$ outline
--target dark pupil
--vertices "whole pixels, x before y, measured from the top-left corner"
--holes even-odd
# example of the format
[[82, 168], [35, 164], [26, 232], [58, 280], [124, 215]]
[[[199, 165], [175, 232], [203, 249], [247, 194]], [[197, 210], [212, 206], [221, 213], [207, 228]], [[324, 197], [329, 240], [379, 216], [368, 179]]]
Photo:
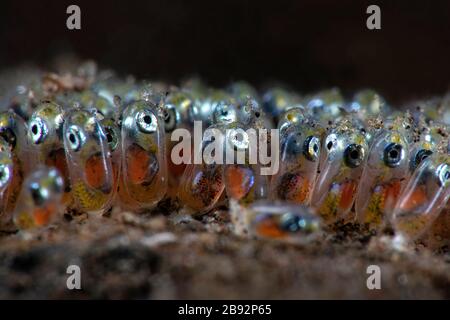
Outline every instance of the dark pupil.
[[327, 143], [327, 147], [329, 151], [331, 149], [333, 145], [332, 141], [330, 141]]
[[282, 228], [290, 232], [295, 232], [300, 230], [300, 226], [299, 224], [300, 218], [296, 216], [291, 216], [286, 219], [282, 225]]
[[11, 146], [14, 148], [16, 143], [16, 137], [12, 130], [9, 128], [5, 128], [7, 129], [2, 129], [0, 132], [0, 136]]
[[392, 143], [385, 148], [384, 155], [385, 162], [388, 166], [393, 167], [397, 166], [400, 162], [402, 159], [402, 146], [398, 144]]
[[314, 152], [317, 152], [318, 150], [318, 145], [316, 144], [314, 144], [313, 148]]
[[40, 205], [43, 203], [45, 199], [43, 198], [41, 193], [39, 189], [37, 189], [33, 188], [32, 190], [31, 188], [31, 194], [33, 199], [35, 203], [35, 204]]
[[33, 125], [31, 129], [33, 134], [37, 134], [38, 132], [38, 128], [36, 124], [34, 125]]
[[352, 150], [350, 153], [350, 157], [355, 160], [357, 160], [359, 158], [359, 154], [358, 150]]
[[450, 172], [448, 171], [447, 171], [444, 176], [445, 180], [446, 180], [450, 179]]
[[255, 115], [257, 118], [260, 117], [260, 112], [256, 111], [258, 112], [255, 112]]
[[2, 180], [4, 176], [4, 172], [2, 171], [0, 171], [0, 180]]
[[143, 119], [146, 124], [150, 124], [151, 122], [151, 117], [149, 115], [145, 115], [143, 118]]
[[107, 133], [106, 136], [108, 144], [109, 142], [110, 144], [113, 140], [113, 138], [111, 134], [111, 133]]
[[391, 150], [389, 153], [389, 155], [392, 159], [396, 159], [398, 156], [398, 151], [394, 149], [395, 150]]
[[69, 139], [71, 143], [75, 144], [76, 142], [76, 138], [74, 134], [72, 132], [69, 136]]
[[236, 134], [235, 139], [238, 141], [242, 141], [243, 139], [243, 137], [241, 133], [237, 133], [239, 134]]
[[222, 110], [221, 114], [224, 116], [227, 116], [228, 115], [228, 111], [226, 110]]

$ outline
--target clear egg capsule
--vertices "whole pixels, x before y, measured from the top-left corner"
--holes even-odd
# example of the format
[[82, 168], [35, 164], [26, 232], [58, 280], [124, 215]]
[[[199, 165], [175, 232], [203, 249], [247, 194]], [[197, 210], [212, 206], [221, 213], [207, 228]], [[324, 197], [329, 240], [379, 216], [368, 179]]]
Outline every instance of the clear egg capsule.
[[325, 138], [322, 149], [323, 157], [320, 167], [320, 172], [314, 190], [311, 203], [317, 209], [317, 213], [328, 223], [332, 223], [338, 219], [346, 217], [352, 208], [362, 173], [366, 163], [369, 148], [365, 136], [358, 130], [353, 127], [351, 121], [343, 121], [331, 130]]
[[108, 145], [109, 151], [107, 155], [110, 159], [112, 167], [113, 187], [114, 196], [117, 192], [120, 178], [122, 172], [121, 171], [121, 132], [120, 128], [114, 119], [108, 118], [100, 119], [100, 123], [103, 129], [104, 133], [106, 137], [106, 141]]
[[249, 234], [253, 236], [264, 238], [290, 241], [298, 243], [307, 243], [317, 238], [321, 233], [321, 219], [316, 215], [307, 207], [295, 205], [283, 202], [270, 202], [262, 200], [254, 203], [246, 210], [247, 218], [249, 226]]
[[257, 90], [252, 86], [248, 83], [244, 81], [236, 81], [238, 82], [233, 82], [228, 88], [228, 90], [233, 98], [233, 99], [237, 106], [241, 106], [245, 104], [246, 103], [248, 98], [250, 97], [256, 100], [257, 101], [259, 101], [259, 96]]
[[188, 120], [188, 109], [192, 106], [193, 100], [186, 94], [180, 91], [169, 94], [164, 105], [163, 115], [165, 132], [166, 155], [168, 170], [168, 176], [169, 192], [175, 189], [179, 182], [180, 177], [185, 168], [185, 164], [175, 164], [172, 160], [171, 156], [173, 148], [177, 143], [176, 141], [172, 141], [172, 132], [177, 129], [191, 129], [192, 125]]
[[397, 234], [408, 240], [416, 240], [430, 227], [433, 222], [446, 206], [450, 196], [450, 155], [435, 153], [423, 161], [415, 171], [413, 175], [403, 190], [393, 211], [391, 222]]
[[409, 159], [410, 163], [409, 168], [409, 176], [413, 173], [423, 160], [431, 156], [437, 151], [439, 146], [447, 140], [448, 134], [448, 130], [446, 127], [436, 123], [429, 125], [421, 121], [417, 126], [417, 131], [419, 131], [419, 136], [411, 146], [410, 148]]
[[257, 129], [267, 129], [274, 128], [273, 118], [263, 110], [261, 106], [254, 98], [248, 97], [246, 103], [242, 105], [237, 108], [237, 121], [249, 127]]
[[190, 93], [184, 90], [171, 90], [165, 100], [165, 105], [169, 108], [169, 113], [170, 121], [164, 120], [170, 124], [166, 125], [166, 130], [173, 131], [173, 127], [190, 127], [192, 123], [189, 123], [189, 111], [194, 103], [194, 99]]
[[186, 168], [181, 178], [178, 190], [178, 197], [186, 209], [194, 215], [204, 214], [215, 207], [222, 195], [225, 188], [223, 176], [224, 172], [224, 167], [223, 160], [225, 140], [225, 128], [224, 124], [219, 123], [211, 126], [205, 130], [201, 144], [198, 146], [194, 146], [194, 151], [202, 158], [197, 162], [194, 155], [194, 162], [186, 165]]
[[91, 90], [88, 90], [81, 92], [77, 98], [76, 102], [78, 102], [85, 108], [90, 110], [93, 109], [100, 114], [105, 118], [109, 118], [112, 119], [116, 118], [119, 112], [119, 108], [117, 104], [116, 105], [116, 100], [111, 101], [111, 100], [101, 96]]
[[278, 128], [280, 131], [280, 135], [283, 135], [285, 130], [290, 127], [292, 126], [301, 125], [306, 122], [307, 122], [307, 118], [305, 115], [304, 109], [297, 107], [284, 111], [284, 112], [280, 114], [278, 122]]
[[224, 180], [226, 192], [229, 199], [237, 200], [240, 205], [247, 205], [259, 199], [266, 198], [268, 194], [269, 182], [269, 176], [262, 174], [260, 165], [255, 157], [258, 153], [258, 131], [254, 128], [245, 126], [236, 122], [226, 126], [225, 147], [226, 163], [224, 167]]
[[281, 87], [274, 87], [267, 90], [264, 94], [262, 98], [262, 105], [265, 112], [270, 115], [274, 117], [278, 117], [281, 113], [285, 111], [289, 108], [299, 105], [299, 99], [291, 92]]
[[212, 115], [214, 111], [219, 104], [231, 104], [232, 99], [230, 95], [225, 91], [217, 89], [211, 89], [206, 97], [203, 97], [196, 99], [190, 108], [188, 114], [191, 125], [195, 121], [202, 121], [203, 124], [207, 126], [211, 125], [213, 122]]
[[30, 175], [26, 178], [19, 196], [18, 204], [14, 212], [14, 223], [21, 229], [25, 229], [44, 226], [56, 220], [63, 213], [62, 198], [64, 190], [64, 183], [62, 177], [56, 168], [40, 166]]
[[11, 195], [12, 189], [11, 187], [13, 178], [14, 168], [10, 146], [0, 137], [0, 220], [6, 220], [9, 211], [8, 209]]
[[102, 126], [96, 117], [95, 113], [80, 109], [74, 109], [67, 113], [63, 128], [63, 137], [74, 202], [74, 207], [81, 212], [102, 212], [106, 210], [110, 207], [115, 191], [114, 177], [112, 163], [107, 138]]
[[308, 205], [310, 202], [316, 179], [318, 170], [321, 146], [320, 137], [317, 130], [309, 125], [306, 121], [304, 123], [292, 125], [282, 131], [280, 138], [280, 157], [279, 161], [280, 165], [279, 171], [271, 178], [271, 198], [283, 200], [299, 204]]
[[64, 146], [63, 136], [62, 136], [64, 120], [64, 109], [57, 103], [50, 101], [42, 101], [33, 113], [28, 122], [28, 140], [32, 150], [36, 157], [36, 161], [34, 165], [45, 165], [51, 167], [56, 167], [61, 174], [64, 180], [64, 203], [69, 203], [71, 198], [70, 190], [70, 181], [69, 174]]
[[121, 137], [122, 173], [119, 188], [119, 196], [122, 207], [133, 209], [153, 208], [164, 196], [167, 190], [167, 173], [165, 143], [164, 121], [158, 107], [152, 101], [139, 100], [132, 103], [125, 108], [122, 114], [121, 129]]
[[18, 194], [20, 190], [24, 178], [30, 171], [33, 165], [33, 162], [29, 155], [29, 149], [27, 141], [27, 130], [25, 120], [11, 110], [0, 112], [0, 138], [2, 141], [2, 152], [6, 152], [10, 154], [12, 165], [11, 180], [8, 184], [8, 200], [4, 204], [4, 213], [11, 213], [16, 203]]
[[362, 175], [355, 204], [356, 215], [359, 222], [368, 225], [372, 228], [377, 228], [384, 222], [384, 218], [392, 211], [399, 198], [401, 190], [408, 173], [409, 163], [408, 159], [409, 149], [409, 144], [405, 134], [399, 129], [384, 129], [375, 137], [369, 152], [369, 156]]
[[[9, 110], [0, 112], [0, 136], [10, 147], [14, 156], [20, 158], [15, 160], [20, 160], [25, 158], [25, 156], [29, 151], [27, 140], [27, 126], [25, 120], [13, 111]], [[28, 163], [21, 163], [21, 167], [27, 167]]]
[[344, 99], [339, 89], [335, 88], [330, 89], [321, 91], [311, 96], [305, 98], [306, 104], [305, 108], [308, 116], [309, 116], [319, 123], [324, 126], [330, 121], [332, 121], [341, 115], [341, 110], [344, 106]]
[[389, 110], [385, 100], [375, 91], [371, 89], [363, 89], [355, 94], [349, 105], [346, 106], [348, 111], [352, 111], [356, 113], [360, 119], [364, 121], [368, 120], [368, 118], [382, 114], [388, 114]]
[[216, 106], [212, 114], [212, 123], [215, 124], [220, 123], [229, 124], [237, 121], [239, 116], [237, 108], [232, 104], [227, 102], [221, 101]]

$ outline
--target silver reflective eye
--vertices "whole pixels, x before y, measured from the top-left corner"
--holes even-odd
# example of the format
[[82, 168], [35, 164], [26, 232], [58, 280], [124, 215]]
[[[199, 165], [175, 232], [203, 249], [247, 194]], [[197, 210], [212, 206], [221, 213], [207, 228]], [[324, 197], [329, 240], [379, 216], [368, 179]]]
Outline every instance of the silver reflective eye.
[[180, 120], [180, 118], [179, 114], [176, 109], [173, 105], [166, 105], [166, 107], [164, 111], [164, 121], [165, 131], [168, 132], [172, 132], [176, 127]]
[[305, 141], [304, 143], [303, 152], [305, 156], [308, 160], [313, 161], [313, 162], [318, 160], [320, 151], [320, 139], [314, 136], [309, 136]]
[[8, 185], [9, 182], [11, 177], [12, 172], [11, 171], [11, 167], [7, 165], [4, 164], [0, 164], [0, 188], [3, 188]]
[[364, 160], [365, 155], [365, 151], [363, 147], [361, 145], [355, 144], [352, 144], [348, 145], [344, 152], [344, 158], [345, 162], [348, 167], [355, 168], [361, 165]]
[[238, 128], [239, 129], [233, 129], [228, 131], [228, 139], [227, 139], [235, 149], [240, 150], [246, 150], [249, 146], [249, 138], [247, 133], [242, 129]]
[[328, 135], [325, 141], [325, 145], [328, 152], [330, 152], [334, 150], [336, 148], [337, 144], [337, 138], [336, 134], [331, 134], [329, 135]]
[[36, 117], [31, 120], [29, 124], [29, 135], [31, 139], [34, 144], [39, 144], [43, 142], [46, 138], [48, 134], [48, 128], [46, 122], [39, 117]]
[[386, 165], [389, 167], [393, 168], [398, 166], [405, 157], [405, 151], [402, 145], [395, 143], [390, 143], [385, 147], [384, 154], [383, 158]]
[[450, 167], [449, 165], [444, 163], [445, 164], [441, 164], [438, 166], [436, 171], [439, 183], [440, 186], [445, 187], [449, 186], [450, 184]]
[[213, 122], [216, 123], [231, 123], [236, 121], [237, 119], [237, 113], [235, 108], [225, 103], [221, 102], [216, 107], [213, 114]]
[[78, 126], [73, 125], [68, 128], [68, 129], [65, 136], [66, 136], [66, 141], [70, 149], [74, 151], [79, 151], [86, 141], [86, 137], [84, 133]]
[[141, 132], [148, 133], [152, 133], [156, 131], [157, 129], [157, 119], [155, 115], [150, 111], [148, 110], [143, 110], [145, 111], [140, 111], [136, 116], [136, 120], [137, 126]]
[[434, 153], [430, 150], [424, 149], [420, 149], [413, 158], [411, 162], [411, 169], [413, 169], [413, 170], [418, 167], [420, 163], [428, 157], [432, 155]]

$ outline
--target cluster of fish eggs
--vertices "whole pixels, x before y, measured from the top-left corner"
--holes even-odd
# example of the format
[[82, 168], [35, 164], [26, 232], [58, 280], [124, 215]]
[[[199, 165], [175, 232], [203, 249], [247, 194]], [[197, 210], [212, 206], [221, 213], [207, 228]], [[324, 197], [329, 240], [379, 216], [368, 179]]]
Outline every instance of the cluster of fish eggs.
[[[1, 101], [0, 126], [0, 216], [2, 224], [13, 223], [21, 229], [46, 225], [60, 218], [64, 212], [104, 213], [114, 206], [129, 210], [139, 211], [153, 208], [165, 197], [176, 199], [184, 210], [194, 215], [204, 214], [227, 201], [233, 201], [253, 235], [275, 238], [307, 237], [325, 224], [331, 224], [339, 220], [356, 221], [376, 230], [388, 224], [399, 234], [412, 241], [423, 234], [447, 205], [450, 194], [450, 164], [448, 128], [450, 124], [450, 95], [411, 103], [401, 108], [393, 108], [374, 90], [361, 90], [347, 100], [336, 87], [311, 94], [301, 95], [283, 87], [271, 87], [260, 92], [247, 83], [240, 80], [220, 89], [209, 87], [194, 77], [175, 87], [158, 81], [147, 82], [121, 78], [108, 71], [91, 73], [81, 71], [74, 74], [41, 74], [32, 81], [26, 79]], [[177, 142], [170, 138], [173, 131], [182, 128], [192, 132], [194, 121], [200, 121], [204, 128], [214, 129], [224, 133], [223, 143], [244, 152], [244, 161], [240, 163], [175, 163], [170, 156]], [[278, 129], [278, 136], [269, 136], [256, 147], [263, 148], [277, 141], [279, 169], [271, 175], [262, 174], [263, 164], [250, 162], [248, 130]], [[204, 150], [212, 142], [204, 135], [203, 140], [191, 148]], [[231, 130], [239, 135], [224, 134]]]

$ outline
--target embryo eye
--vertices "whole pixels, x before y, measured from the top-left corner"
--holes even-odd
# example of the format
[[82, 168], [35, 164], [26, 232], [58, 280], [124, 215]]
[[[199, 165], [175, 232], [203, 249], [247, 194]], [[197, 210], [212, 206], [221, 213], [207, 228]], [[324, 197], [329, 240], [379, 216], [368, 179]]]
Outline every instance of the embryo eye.
[[307, 159], [311, 161], [315, 161], [319, 158], [320, 148], [320, 139], [314, 136], [309, 136], [305, 141], [304, 145], [303, 152]]
[[392, 167], [397, 167], [404, 158], [405, 156], [405, 152], [403, 146], [399, 144], [395, 143], [391, 143], [386, 146], [386, 147], [384, 151], [384, 161], [387, 166]]
[[355, 144], [351, 144], [345, 149], [344, 154], [344, 158], [346, 165], [352, 168], [355, 168], [361, 165], [364, 159], [365, 154], [365, 150], [364, 149], [361, 145]]
[[71, 150], [75, 151], [79, 151], [82, 146], [85, 142], [86, 141], [86, 137], [82, 130], [81, 130], [76, 126], [70, 126], [67, 131], [66, 134], [66, 139], [67, 143]]
[[152, 112], [148, 110], [143, 110], [145, 111], [141, 111], [137, 114], [136, 119], [137, 126], [141, 132], [146, 133], [152, 133], [156, 131], [157, 125], [157, 120], [155, 116]]

